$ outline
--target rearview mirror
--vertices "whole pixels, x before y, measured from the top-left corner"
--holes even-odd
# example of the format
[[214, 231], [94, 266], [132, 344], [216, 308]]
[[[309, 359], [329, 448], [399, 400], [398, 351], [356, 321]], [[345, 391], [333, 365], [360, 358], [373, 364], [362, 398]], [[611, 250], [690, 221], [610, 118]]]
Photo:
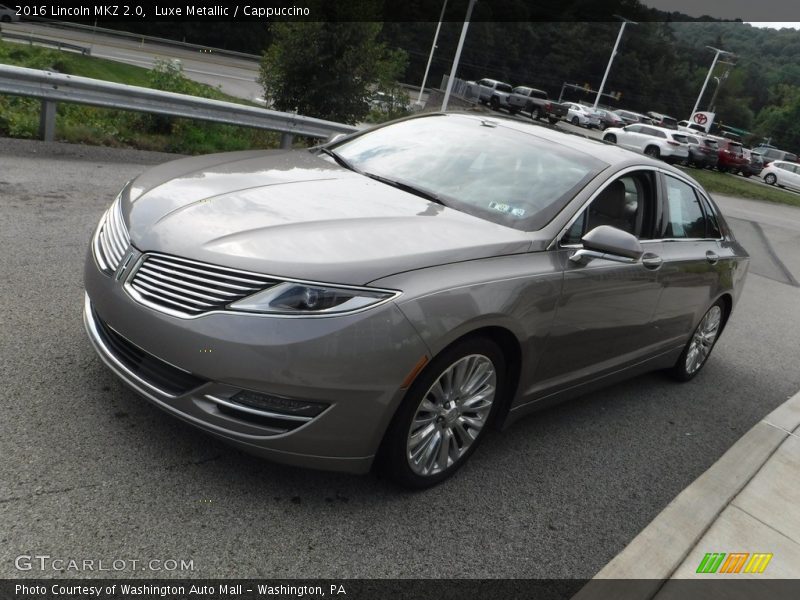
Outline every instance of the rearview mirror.
[[596, 227], [584, 235], [581, 240], [583, 247], [570, 257], [571, 262], [584, 263], [593, 258], [601, 258], [626, 263], [633, 263], [642, 256], [643, 250], [639, 241], [634, 235], [617, 228], [606, 225]]

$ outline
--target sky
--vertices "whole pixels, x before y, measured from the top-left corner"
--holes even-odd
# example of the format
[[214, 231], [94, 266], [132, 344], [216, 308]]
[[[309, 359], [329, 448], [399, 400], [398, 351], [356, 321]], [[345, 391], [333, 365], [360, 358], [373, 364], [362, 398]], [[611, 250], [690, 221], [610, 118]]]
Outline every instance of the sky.
[[786, 22], [784, 26], [800, 27], [800, 2], [793, 0], [640, 0], [643, 5], [667, 11], [677, 11], [693, 17], [699, 17], [705, 15], [721, 19], [740, 19], [746, 22], [755, 22], [759, 23], [768, 22], [779, 25], [779, 22]]

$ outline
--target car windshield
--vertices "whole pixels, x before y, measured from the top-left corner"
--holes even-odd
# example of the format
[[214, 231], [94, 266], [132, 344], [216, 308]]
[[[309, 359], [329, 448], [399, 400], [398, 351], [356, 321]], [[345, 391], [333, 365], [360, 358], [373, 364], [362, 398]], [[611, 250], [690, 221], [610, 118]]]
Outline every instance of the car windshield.
[[458, 115], [440, 115], [410, 119], [378, 128], [329, 148], [359, 172], [417, 187], [433, 194], [447, 206], [493, 222], [526, 231], [538, 230], [551, 220], [577, 192], [607, 165], [594, 157], [540, 137], [499, 124], [496, 120], [482, 119]]

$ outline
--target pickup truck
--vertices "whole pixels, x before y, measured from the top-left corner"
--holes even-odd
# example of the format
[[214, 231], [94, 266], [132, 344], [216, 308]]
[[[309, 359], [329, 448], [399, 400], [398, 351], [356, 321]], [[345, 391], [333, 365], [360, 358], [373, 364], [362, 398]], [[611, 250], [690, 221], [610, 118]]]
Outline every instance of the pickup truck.
[[475, 98], [481, 103], [488, 104], [495, 110], [502, 108], [508, 108], [507, 100], [512, 91], [512, 86], [506, 83], [491, 79], [483, 79], [477, 82], [467, 82], [467, 96]]
[[547, 118], [552, 125], [561, 119], [566, 117], [567, 111], [567, 107], [549, 100], [546, 92], [537, 89], [524, 86], [519, 86], [513, 89], [512, 93], [507, 100], [509, 112], [513, 114], [520, 112], [530, 113], [532, 119], [536, 119]]

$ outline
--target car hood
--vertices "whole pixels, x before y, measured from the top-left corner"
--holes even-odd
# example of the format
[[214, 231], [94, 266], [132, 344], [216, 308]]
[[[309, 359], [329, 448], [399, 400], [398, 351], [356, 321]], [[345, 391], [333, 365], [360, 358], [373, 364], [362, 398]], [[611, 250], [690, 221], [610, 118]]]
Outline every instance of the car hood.
[[123, 192], [122, 204], [132, 243], [141, 251], [157, 251], [217, 264], [291, 278], [359, 285], [399, 272], [448, 263], [527, 251], [531, 244], [530, 235], [440, 205], [353, 172], [306, 151], [257, 151], [183, 159], [155, 167], [130, 183]]

